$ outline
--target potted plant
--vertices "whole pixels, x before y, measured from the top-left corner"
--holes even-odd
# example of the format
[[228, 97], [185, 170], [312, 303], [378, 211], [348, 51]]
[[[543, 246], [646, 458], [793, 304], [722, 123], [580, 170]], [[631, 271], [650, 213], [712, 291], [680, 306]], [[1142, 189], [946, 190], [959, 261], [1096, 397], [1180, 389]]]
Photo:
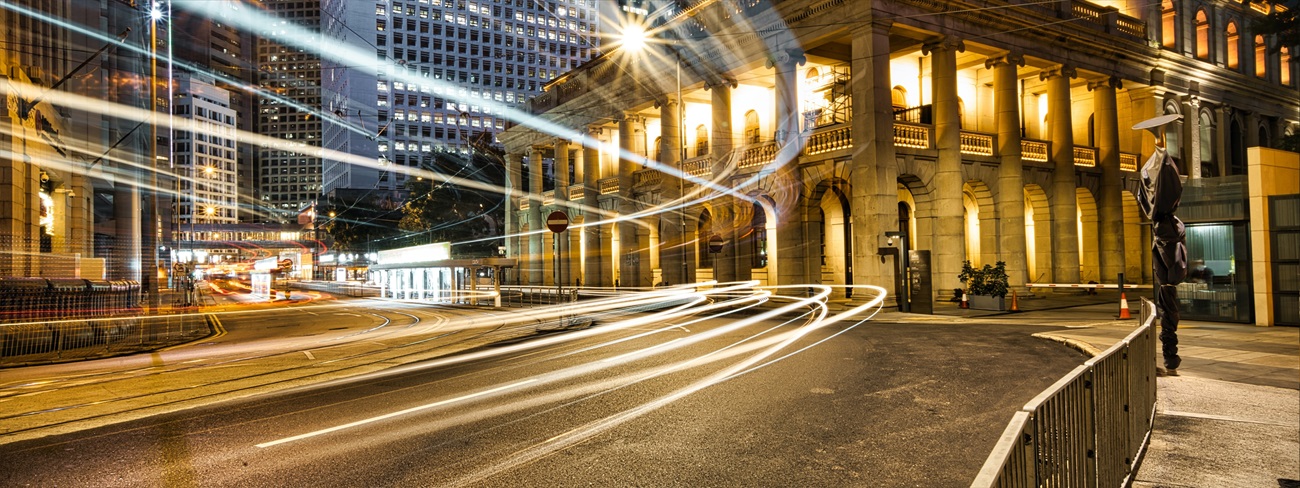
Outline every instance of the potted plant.
[[999, 261], [993, 266], [986, 264], [981, 268], [974, 268], [969, 261], [964, 261], [962, 271], [958, 277], [965, 285], [970, 308], [975, 309], [1000, 311], [1005, 309], [1005, 297], [1009, 289], [1009, 278], [1006, 272], [1004, 262]]

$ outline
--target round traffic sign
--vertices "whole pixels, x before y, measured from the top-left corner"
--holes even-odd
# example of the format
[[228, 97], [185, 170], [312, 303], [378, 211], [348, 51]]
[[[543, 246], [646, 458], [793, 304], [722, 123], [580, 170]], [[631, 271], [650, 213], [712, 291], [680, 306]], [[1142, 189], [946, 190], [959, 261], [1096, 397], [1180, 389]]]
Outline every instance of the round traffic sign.
[[709, 252], [715, 254], [721, 252], [723, 247], [724, 242], [721, 236], [715, 234], [710, 237], [708, 241]]
[[560, 233], [567, 229], [569, 222], [567, 215], [562, 211], [554, 211], [547, 216], [546, 223], [547, 227], [554, 233]]

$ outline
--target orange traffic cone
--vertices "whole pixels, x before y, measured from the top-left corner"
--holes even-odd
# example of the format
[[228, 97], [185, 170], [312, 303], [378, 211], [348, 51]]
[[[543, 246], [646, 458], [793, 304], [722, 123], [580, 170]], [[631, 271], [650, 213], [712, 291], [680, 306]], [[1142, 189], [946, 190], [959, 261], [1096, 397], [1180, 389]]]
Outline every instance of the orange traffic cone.
[[969, 307], [969, 303], [967, 297], [966, 291], [964, 290], [963, 290], [960, 304], [960, 308], [963, 309], [968, 309]]
[[1119, 313], [1119, 319], [1132, 319], [1131, 315], [1125, 292], [1121, 292], [1120, 308]]
[[1012, 290], [1012, 299], [1011, 304], [1009, 310], [1011, 312], [1020, 312], [1018, 305], [1018, 297], [1016, 291]]

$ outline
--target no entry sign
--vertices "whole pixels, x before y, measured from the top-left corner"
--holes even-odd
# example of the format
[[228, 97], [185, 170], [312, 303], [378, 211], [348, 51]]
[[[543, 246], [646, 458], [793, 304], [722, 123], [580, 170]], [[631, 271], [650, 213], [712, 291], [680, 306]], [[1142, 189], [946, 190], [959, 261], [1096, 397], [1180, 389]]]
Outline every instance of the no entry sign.
[[548, 215], [546, 222], [547, 227], [554, 233], [560, 233], [567, 229], [569, 222], [567, 215], [562, 211], [554, 211]]

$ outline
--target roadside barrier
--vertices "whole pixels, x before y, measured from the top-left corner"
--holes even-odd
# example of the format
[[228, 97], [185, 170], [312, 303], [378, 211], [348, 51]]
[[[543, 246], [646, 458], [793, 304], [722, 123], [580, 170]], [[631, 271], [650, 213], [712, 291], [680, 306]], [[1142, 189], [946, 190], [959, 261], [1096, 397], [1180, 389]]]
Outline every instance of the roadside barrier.
[[1155, 412], [1155, 309], [1150, 300], [1142, 298], [1142, 324], [1121, 341], [1067, 374], [1016, 412], [971, 487], [1025, 487], [1054, 486], [1119, 487], [1128, 486], [1149, 444]]

